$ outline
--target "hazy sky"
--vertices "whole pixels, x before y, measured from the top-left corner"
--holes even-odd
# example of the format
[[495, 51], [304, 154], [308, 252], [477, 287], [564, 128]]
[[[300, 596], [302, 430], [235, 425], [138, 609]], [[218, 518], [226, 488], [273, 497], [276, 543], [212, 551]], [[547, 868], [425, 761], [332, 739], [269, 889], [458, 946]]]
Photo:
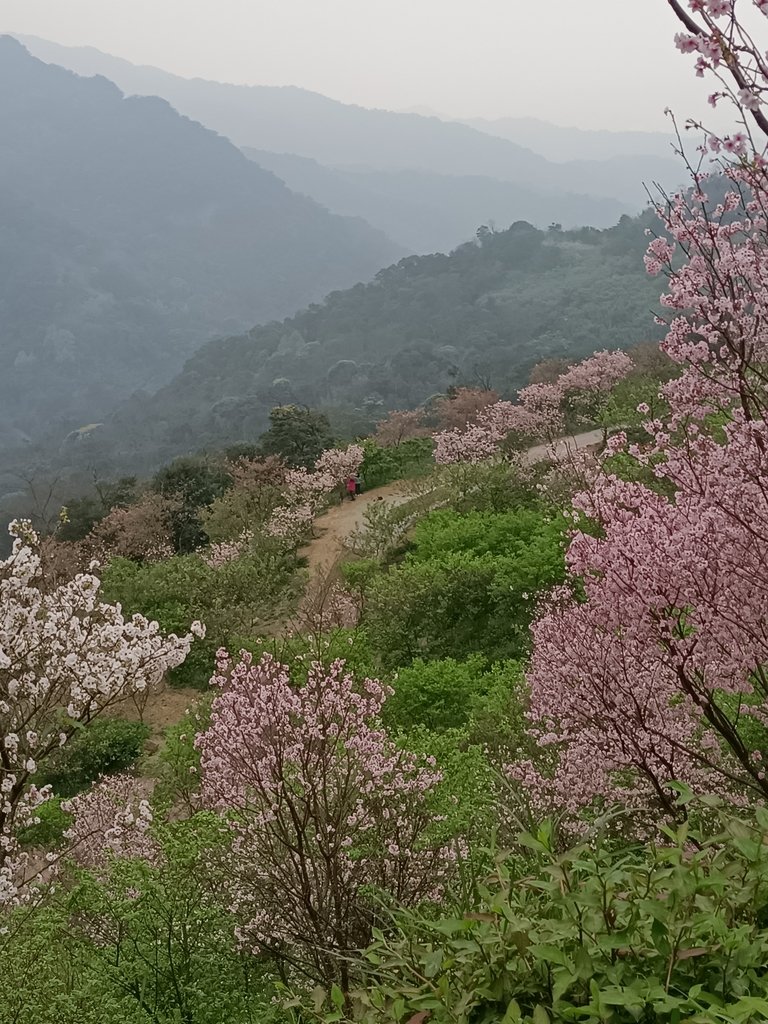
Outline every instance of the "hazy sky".
[[253, 84], [296, 84], [348, 102], [399, 110], [423, 105], [456, 117], [530, 115], [565, 124], [596, 128], [668, 129], [662, 109], [670, 105], [681, 117], [704, 114], [707, 86], [692, 73], [692, 58], [678, 55], [671, 40], [678, 26], [665, 0], [0, 0], [0, 30], [38, 35], [68, 45], [91, 45], [137, 63], [152, 64], [182, 75]]

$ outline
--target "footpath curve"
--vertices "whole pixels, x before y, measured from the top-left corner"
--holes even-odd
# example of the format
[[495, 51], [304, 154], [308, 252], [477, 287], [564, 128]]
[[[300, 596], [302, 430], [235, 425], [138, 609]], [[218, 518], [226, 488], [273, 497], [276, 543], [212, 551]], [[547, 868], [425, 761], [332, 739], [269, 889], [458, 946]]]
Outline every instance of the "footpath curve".
[[[397, 481], [390, 484], [363, 492], [353, 502], [345, 498], [341, 504], [333, 507], [316, 520], [317, 535], [299, 550], [299, 555], [306, 559], [311, 580], [323, 570], [330, 571], [342, 556], [348, 537], [363, 525], [365, 511], [372, 502], [380, 499], [407, 498], [407, 482]], [[598, 429], [558, 440], [554, 445], [554, 455], [558, 457], [602, 443], [604, 433]], [[551, 453], [551, 445], [541, 444], [532, 447], [525, 452], [524, 461], [530, 464], [544, 460]]]

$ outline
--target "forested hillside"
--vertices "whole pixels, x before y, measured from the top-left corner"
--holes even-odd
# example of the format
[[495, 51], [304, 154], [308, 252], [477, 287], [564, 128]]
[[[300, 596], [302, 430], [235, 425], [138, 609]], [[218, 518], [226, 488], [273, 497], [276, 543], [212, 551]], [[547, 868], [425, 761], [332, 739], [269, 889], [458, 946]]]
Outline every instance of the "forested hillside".
[[332, 289], [366, 279], [403, 251], [363, 222], [335, 217], [308, 199], [292, 194], [276, 177], [256, 166], [225, 139], [180, 115], [161, 99], [124, 99], [117, 87], [102, 78], [85, 79], [34, 58], [14, 39], [3, 36], [0, 40], [0, 233], [0, 308], [4, 325], [0, 339], [0, 447], [53, 430], [58, 436], [99, 419], [136, 388], [155, 388], [169, 379], [195, 347], [213, 335], [242, 330], [258, 321], [288, 314]]
[[355, 413], [355, 429], [364, 430], [390, 408], [412, 407], [453, 385], [479, 383], [508, 394], [523, 385], [533, 364], [554, 356], [577, 357], [600, 347], [628, 346], [656, 336], [650, 310], [657, 306], [658, 290], [642, 268], [645, 220], [627, 218], [609, 231], [541, 232], [522, 222], [503, 232], [481, 231], [478, 239], [447, 255], [408, 258], [379, 273], [374, 282], [337, 293], [289, 320], [259, 326], [249, 333], [207, 344], [189, 360], [182, 373], [156, 395], [127, 404], [94, 442], [121, 460], [143, 458], [145, 465], [206, 445], [218, 446], [254, 438], [266, 428], [269, 410], [278, 404], [295, 403]]

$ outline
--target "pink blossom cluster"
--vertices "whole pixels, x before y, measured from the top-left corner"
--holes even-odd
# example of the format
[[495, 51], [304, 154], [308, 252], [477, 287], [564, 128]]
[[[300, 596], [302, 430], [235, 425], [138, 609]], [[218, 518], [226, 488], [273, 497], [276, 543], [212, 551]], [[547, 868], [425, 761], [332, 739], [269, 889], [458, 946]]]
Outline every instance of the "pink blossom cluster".
[[[663, 215], [668, 241], [650, 243], [650, 270], [663, 260], [670, 284], [662, 303], [674, 313], [662, 348], [684, 368], [681, 376], [662, 388], [671, 411], [666, 421], [648, 420], [649, 443], [628, 448], [658, 487], [602, 475], [575, 500], [574, 529], [568, 553], [569, 569], [583, 582], [584, 600], [565, 592], [556, 593], [533, 627], [534, 649], [529, 676], [534, 732], [541, 746], [559, 752], [555, 776], [540, 783], [571, 814], [597, 800], [672, 811], [671, 780], [683, 781], [701, 792], [719, 792], [736, 801], [768, 798], [762, 751], [751, 748], [739, 723], [750, 718], [768, 722], [765, 706], [768, 691], [768, 381], [764, 370], [768, 356], [768, 191], [760, 172], [745, 168], [728, 172], [748, 190], [730, 193], [719, 206], [707, 208], [699, 177], [693, 196], [677, 196]], [[582, 516], [599, 525], [599, 533], [579, 529]], [[529, 786], [535, 786], [533, 768], [520, 766]], [[677, 250], [686, 257], [681, 266], [672, 261]]]
[[[710, 72], [720, 85], [709, 97], [709, 103], [714, 108], [722, 99], [731, 102], [739, 113], [739, 121], [745, 129], [722, 137], [716, 133], [709, 136], [708, 145], [712, 151], [729, 153], [738, 158], [748, 157], [762, 161], [763, 156], [750, 150], [753, 145], [750, 126], [753, 122], [764, 134], [768, 126], [763, 110], [768, 93], [768, 62], [765, 51], [755, 39], [753, 31], [738, 14], [736, 0], [687, 0], [687, 5], [676, 0], [671, 6], [685, 30], [677, 33], [674, 39], [677, 49], [682, 53], [695, 55], [695, 72], [699, 78]], [[768, 15], [768, 1], [753, 0], [753, 6], [764, 15]]]
[[359, 471], [363, 461], [365, 453], [363, 447], [358, 444], [352, 444], [344, 449], [331, 449], [324, 451], [315, 463], [315, 473], [327, 477], [331, 482], [331, 487], [343, 483], [350, 477], [356, 475]]
[[632, 359], [624, 352], [620, 350], [610, 351], [604, 350], [595, 353], [581, 362], [569, 368], [559, 377], [557, 384], [566, 395], [573, 392], [604, 393], [609, 392], [633, 370]]
[[253, 532], [245, 529], [236, 540], [223, 541], [211, 543], [207, 548], [201, 551], [200, 556], [210, 568], [217, 569], [242, 556], [249, 548], [253, 540]]
[[289, 471], [286, 475], [283, 501], [273, 511], [265, 526], [265, 531], [268, 535], [286, 542], [291, 546], [296, 546], [304, 539], [312, 523], [332, 493], [350, 477], [358, 473], [365, 454], [361, 445], [353, 444], [344, 449], [330, 449], [323, 452], [316, 462], [313, 470], [309, 471], [303, 468]]
[[428, 428], [423, 425], [424, 412], [423, 408], [412, 410], [394, 410], [389, 413], [386, 418], [378, 423], [374, 437], [375, 441], [383, 447], [395, 447], [408, 439], [428, 436], [430, 432]]
[[74, 816], [73, 824], [65, 833], [69, 857], [80, 866], [90, 869], [104, 869], [112, 859], [141, 859], [149, 863], [157, 863], [160, 856], [159, 847], [150, 834], [153, 815], [145, 790], [137, 779], [128, 775], [116, 775], [102, 778], [88, 790], [62, 803], [62, 809]]
[[450, 875], [457, 851], [429, 843], [429, 831], [435, 822], [428, 803], [441, 778], [432, 758], [419, 758], [396, 747], [379, 725], [380, 710], [391, 689], [372, 679], [356, 683], [340, 660], [325, 668], [315, 662], [303, 686], [292, 682], [287, 668], [266, 654], [257, 663], [244, 651], [234, 664], [222, 650], [212, 682], [217, 689], [209, 729], [195, 740], [201, 755], [203, 800], [228, 817], [235, 838], [230, 859], [232, 909], [240, 920], [239, 934], [243, 944], [257, 951], [290, 948], [292, 957], [307, 962], [318, 977], [328, 978], [330, 961], [366, 944], [370, 936], [369, 888], [378, 889], [404, 906], [437, 896]]
[[458, 428], [439, 432], [435, 436], [435, 461], [441, 465], [482, 462], [498, 454], [502, 443], [512, 434], [552, 441], [561, 436], [565, 430], [564, 405], [566, 401], [590, 421], [598, 420], [607, 397], [613, 387], [631, 372], [633, 365], [630, 357], [620, 351], [601, 351], [569, 368], [553, 383], [531, 384], [519, 392], [517, 404], [502, 400], [487, 406], [478, 415], [475, 422], [463, 430]]
[[195, 635], [204, 636], [204, 628], [196, 622], [187, 636], [163, 636], [157, 624], [137, 615], [125, 619], [120, 608], [99, 601], [100, 582], [93, 574], [81, 574], [62, 584], [48, 587], [40, 555], [38, 538], [27, 522], [10, 525], [14, 541], [12, 553], [0, 567], [0, 904], [23, 896], [25, 863], [14, 837], [20, 827], [35, 821], [35, 808], [51, 794], [36, 790], [29, 781], [53, 751], [64, 745], [80, 723], [87, 723], [111, 705], [160, 682], [168, 670], [184, 662]]

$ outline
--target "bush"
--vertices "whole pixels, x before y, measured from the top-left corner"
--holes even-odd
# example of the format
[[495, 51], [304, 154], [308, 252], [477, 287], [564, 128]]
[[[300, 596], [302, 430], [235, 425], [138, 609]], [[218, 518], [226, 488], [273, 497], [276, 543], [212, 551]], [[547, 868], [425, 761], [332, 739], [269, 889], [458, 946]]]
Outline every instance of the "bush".
[[149, 729], [141, 723], [109, 718], [102, 718], [87, 726], [51, 756], [38, 780], [38, 784], [49, 784], [58, 796], [67, 797], [78, 793], [101, 775], [119, 772], [133, 764], [140, 755], [145, 741], [149, 735]]
[[378, 487], [400, 479], [418, 476], [428, 472], [434, 467], [432, 455], [433, 449], [433, 442], [431, 438], [412, 438], [392, 447], [383, 447], [372, 440], [363, 441], [365, 455], [361, 468], [361, 473], [366, 489]]
[[206, 639], [196, 642], [184, 663], [169, 674], [170, 684], [207, 690], [214, 665], [216, 649], [229, 646], [234, 636], [252, 636], [270, 619], [280, 616], [281, 604], [291, 600], [296, 582], [296, 559], [289, 555], [278, 554], [267, 544], [264, 549], [252, 550], [217, 569], [212, 568], [196, 555], [176, 556], [159, 563], [140, 565], [121, 558], [112, 560], [103, 574], [103, 587], [106, 600], [120, 603], [127, 613], [139, 613], [158, 622], [163, 632], [186, 633], [194, 620], [201, 620], [206, 626]]
[[481, 655], [475, 655], [463, 662], [450, 658], [428, 662], [417, 658], [411, 666], [399, 670], [392, 684], [395, 692], [384, 705], [383, 714], [387, 727], [407, 729], [421, 725], [434, 732], [465, 727], [472, 710], [473, 699], [487, 692], [489, 678], [486, 672], [486, 659]]
[[62, 797], [54, 797], [39, 806], [36, 811], [36, 816], [40, 819], [37, 824], [31, 825], [21, 831], [18, 838], [23, 848], [39, 849], [53, 851], [62, 843], [64, 831], [72, 824], [72, 816], [61, 809]]
[[372, 1024], [429, 1019], [432, 1024], [599, 1022], [673, 1024], [678, 1022], [750, 1024], [768, 1019], [768, 902], [768, 847], [764, 841], [768, 811], [757, 809], [754, 823], [717, 810], [717, 835], [696, 834], [687, 824], [667, 831], [662, 842], [611, 851], [597, 841], [557, 855], [551, 851], [549, 828], [519, 837], [524, 856], [502, 857], [473, 914], [431, 921], [414, 915], [401, 918], [399, 935], [381, 940], [368, 953], [370, 980], [349, 1002], [349, 1018]]
[[394, 669], [420, 657], [426, 659], [455, 658], [459, 661], [476, 652], [493, 661], [521, 658], [530, 647], [529, 628], [538, 595], [564, 580], [563, 520], [549, 518], [536, 509], [516, 509], [503, 513], [473, 512], [463, 516], [451, 511], [434, 512], [416, 526], [413, 544], [402, 564], [373, 580], [368, 592], [364, 624], [385, 669]]

